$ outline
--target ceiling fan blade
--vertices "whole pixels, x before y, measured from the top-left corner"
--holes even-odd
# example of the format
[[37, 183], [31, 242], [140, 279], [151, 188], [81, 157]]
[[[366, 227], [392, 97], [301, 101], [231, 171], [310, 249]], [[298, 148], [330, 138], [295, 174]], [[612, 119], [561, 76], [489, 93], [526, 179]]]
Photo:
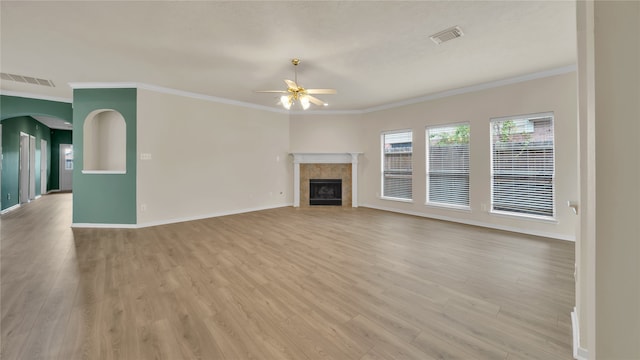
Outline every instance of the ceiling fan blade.
[[256, 90], [253, 92], [260, 93], [288, 93], [288, 91], [284, 90]]
[[308, 97], [309, 101], [316, 105], [320, 106], [324, 106], [325, 104], [325, 102], [315, 97], [308, 95], [307, 94], [307, 99]]
[[338, 92], [334, 89], [306, 89], [306, 92], [309, 94], [335, 94]]
[[296, 90], [300, 87], [293, 81], [285, 79], [284, 81], [287, 85], [290, 88]]

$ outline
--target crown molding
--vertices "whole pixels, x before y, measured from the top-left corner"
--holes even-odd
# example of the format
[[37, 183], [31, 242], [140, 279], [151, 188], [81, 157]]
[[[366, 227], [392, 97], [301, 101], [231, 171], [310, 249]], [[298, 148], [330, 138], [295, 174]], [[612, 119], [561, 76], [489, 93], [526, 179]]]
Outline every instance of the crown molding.
[[310, 110], [306, 111], [302, 110], [297, 110], [293, 111], [288, 111], [290, 115], [356, 115], [365, 113], [367, 111], [361, 110]]
[[[575, 72], [578, 66], [571, 65], [538, 72], [510, 78], [450, 90], [367, 108], [351, 110], [313, 110], [305, 111], [297, 110], [293, 111], [224, 98], [143, 83], [129, 82], [72, 82], [67, 84], [73, 89], [85, 89], [134, 88], [213, 102], [271, 112], [293, 115], [356, 115], [380, 111], [452, 96], [474, 92], [558, 75]], [[42, 95], [0, 90], [0, 94], [5, 95], [31, 98], [61, 102], [72, 103], [72, 99], [53, 97]]]
[[146, 90], [173, 95], [185, 97], [218, 103], [237, 106], [259, 110], [281, 113], [287, 113], [285, 109], [280, 109], [224, 98], [207, 95], [175, 89], [149, 84], [144, 83], [126, 82], [97, 82], [79, 83], [75, 82], [68, 85], [73, 89], [100, 89], [123, 88], [133, 88]]
[[147, 84], [139, 84], [139, 88], [152, 91], [169, 94], [203, 100], [213, 102], [250, 108], [258, 110], [262, 110], [279, 113], [287, 113], [287, 110], [260, 105], [245, 102], [241, 101], [224, 98], [179, 90], [163, 87]]
[[358, 110], [336, 110], [320, 111], [318, 110], [304, 111], [297, 110], [288, 112], [292, 115], [353, 115], [362, 114], [380, 111], [438, 99], [468, 93], [519, 83], [573, 72], [577, 70], [576, 64], [552, 69], [510, 78], [479, 84], [445, 91], [426, 95], [418, 97]]
[[122, 88], [137, 88], [138, 84], [134, 82], [71, 82], [67, 84], [73, 89], [101, 89]]
[[445, 91], [414, 98], [404, 100], [397, 102], [367, 108], [362, 110], [363, 113], [369, 113], [419, 103], [447, 97], [484, 90], [518, 83], [533, 80], [559, 75], [577, 71], [577, 65], [571, 65], [519, 76], [480, 84]]

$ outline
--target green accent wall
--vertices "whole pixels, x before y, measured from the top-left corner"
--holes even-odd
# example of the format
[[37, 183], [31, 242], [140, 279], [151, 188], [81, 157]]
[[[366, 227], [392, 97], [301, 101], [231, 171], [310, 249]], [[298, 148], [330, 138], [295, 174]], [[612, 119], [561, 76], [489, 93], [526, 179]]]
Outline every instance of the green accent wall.
[[[51, 154], [51, 144], [50, 129], [34, 119], [28, 116], [19, 116], [21, 117], [7, 118], [2, 121], [2, 172], [1, 187], [0, 192], [2, 197], [1, 204], [1, 209], [3, 210], [18, 204], [19, 200], [19, 167], [20, 145], [20, 133], [22, 132], [35, 137], [35, 145], [36, 149], [35, 160], [35, 173], [36, 195], [41, 195], [41, 176], [40, 172], [41, 160], [41, 139], [47, 140], [47, 153]], [[49, 164], [47, 177], [50, 177], [51, 171], [51, 167]]]
[[40, 115], [56, 117], [72, 123], [72, 104], [70, 103], [21, 97], [5, 95], [0, 95], [0, 120], [22, 116]]
[[[124, 89], [74, 89], [73, 124], [74, 165], [73, 180], [73, 223], [94, 224], [136, 224], [136, 163], [137, 145], [136, 141], [137, 121], [137, 89], [132, 88]], [[83, 128], [85, 120], [94, 110], [106, 109], [118, 111], [125, 118], [126, 128], [126, 174], [82, 174], [84, 137]]]
[[[20, 131], [27, 133], [36, 137], [36, 169], [40, 167], [40, 139], [47, 139], [48, 154], [52, 154], [52, 146], [50, 129], [29, 116], [40, 115], [59, 118], [65, 121], [72, 122], [72, 103], [30, 98], [8, 95], [0, 95], [0, 118], [2, 126], [2, 147], [3, 157], [2, 178], [0, 192], [2, 210], [18, 204], [19, 198], [19, 173], [19, 135]], [[51, 172], [55, 165], [57, 171], [58, 163], [49, 163], [48, 170], [48, 190], [53, 189], [52, 184]], [[40, 171], [36, 170], [36, 190], [40, 195]], [[57, 174], [54, 181], [58, 181]]]
[[51, 147], [50, 158], [51, 162], [50, 171], [50, 179], [48, 189], [51, 190], [55, 190], [59, 189], [59, 175], [60, 163], [59, 165], [60, 157], [60, 144], [72, 144], [72, 131], [66, 130], [51, 129]]

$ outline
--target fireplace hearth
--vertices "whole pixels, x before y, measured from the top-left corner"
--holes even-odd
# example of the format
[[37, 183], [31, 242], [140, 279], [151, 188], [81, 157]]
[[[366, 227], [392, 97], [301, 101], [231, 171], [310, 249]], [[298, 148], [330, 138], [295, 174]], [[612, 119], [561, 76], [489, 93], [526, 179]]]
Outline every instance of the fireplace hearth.
[[309, 179], [309, 205], [327, 205], [342, 206], [342, 179]]

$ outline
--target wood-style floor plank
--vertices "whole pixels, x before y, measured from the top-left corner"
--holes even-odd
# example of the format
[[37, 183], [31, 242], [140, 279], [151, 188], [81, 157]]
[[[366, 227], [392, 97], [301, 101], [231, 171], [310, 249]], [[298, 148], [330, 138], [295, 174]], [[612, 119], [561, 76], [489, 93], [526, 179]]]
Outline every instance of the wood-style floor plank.
[[573, 279], [574, 243], [409, 216], [363, 208], [316, 207], [305, 209], [284, 208], [140, 229], [71, 229], [71, 194], [50, 194], [1, 217], [0, 255], [0, 358], [5, 359], [374, 359], [571, 359], [571, 312], [575, 296]]

